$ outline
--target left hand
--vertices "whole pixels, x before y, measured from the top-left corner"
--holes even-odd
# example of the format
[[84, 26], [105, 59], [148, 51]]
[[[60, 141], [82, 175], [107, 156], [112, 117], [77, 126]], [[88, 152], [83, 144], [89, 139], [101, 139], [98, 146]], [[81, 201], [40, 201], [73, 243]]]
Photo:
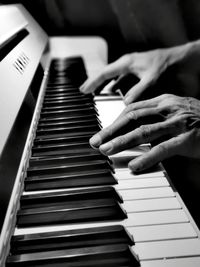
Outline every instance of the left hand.
[[[129, 167], [132, 171], [137, 172], [149, 168], [159, 162], [174, 155], [180, 155], [192, 158], [200, 158], [200, 101], [191, 97], [181, 97], [169, 94], [165, 94], [154, 98], [134, 103], [127, 106], [121, 114], [111, 125], [97, 133], [90, 140], [91, 147], [98, 148], [104, 155], [111, 155], [144, 143], [148, 143], [153, 141], [160, 140], [161, 137], [165, 137], [165, 140], [160, 142], [149, 151], [129, 162]], [[144, 121], [148, 116], [148, 124], [140, 124], [141, 126], [135, 128], [137, 122]], [[155, 121], [155, 116], [159, 120]], [[132, 126], [127, 128], [128, 125]]]

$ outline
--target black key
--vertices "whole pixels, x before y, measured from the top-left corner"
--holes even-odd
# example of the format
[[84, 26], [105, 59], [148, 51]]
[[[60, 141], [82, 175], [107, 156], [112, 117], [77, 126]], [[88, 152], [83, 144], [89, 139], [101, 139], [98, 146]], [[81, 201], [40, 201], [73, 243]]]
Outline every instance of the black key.
[[[46, 91], [45, 94], [44, 99], [49, 100], [56, 98], [64, 97], [68, 98], [67, 97], [71, 98], [70, 97], [74, 98], [82, 96], [80, 93], [80, 91], [64, 92], [53, 92], [55, 93], [51, 92], [51, 93]], [[93, 97], [91, 96], [90, 96], [91, 98]]]
[[47, 107], [42, 107], [41, 112], [49, 112], [53, 111], [66, 110], [64, 111], [68, 110], [77, 109], [75, 110], [82, 109], [95, 108], [95, 107], [93, 103], [81, 104], [72, 103], [72, 104], [65, 105], [67, 104], [65, 104], [51, 105]]
[[80, 120], [80, 119], [76, 121], [69, 121], [65, 120], [56, 122], [55, 121], [50, 123], [51, 122], [47, 122], [39, 123], [37, 127], [38, 130], [43, 129], [53, 129], [59, 127], [67, 127], [65, 126], [72, 127], [76, 127], [77, 125], [85, 127], [84, 126], [94, 125], [95, 123], [98, 124], [100, 123], [95, 119], [97, 118], [91, 118], [93, 119], [84, 120]]
[[91, 152], [91, 155], [84, 154], [86, 155], [76, 155], [68, 157], [69, 156], [50, 157], [45, 158], [41, 157], [34, 157], [30, 158], [29, 163], [29, 167], [32, 168], [46, 167], [56, 166], [60, 166], [72, 163], [77, 163], [90, 162], [98, 160], [109, 160], [109, 158], [108, 158], [100, 153], [100, 152], [94, 150], [92, 154]]
[[122, 244], [118, 244], [116, 245], [110, 245], [89, 247], [73, 249], [58, 250], [56, 251], [42, 252], [10, 256], [7, 258], [7, 262], [6, 266], [31, 266], [29, 267], [47, 266], [62, 267], [60, 266], [75, 267], [129, 267], [139, 267], [140, 265], [137, 257], [128, 245]]
[[25, 191], [46, 190], [57, 189], [72, 188], [83, 187], [98, 186], [109, 185], [113, 185], [117, 184], [117, 181], [109, 170], [105, 170], [99, 169], [101, 170], [96, 170], [85, 173], [81, 173], [73, 175], [62, 175], [51, 177], [39, 177], [26, 177], [24, 183], [25, 187]]
[[76, 99], [71, 98], [73, 99], [58, 100], [50, 101], [44, 101], [43, 103], [43, 107], [61, 106], [64, 105], [62, 106], [67, 105], [65, 106], [69, 105], [73, 106], [87, 104], [95, 104], [93, 103], [92, 103], [90, 99], [80, 99], [74, 98]]
[[83, 100], [83, 99], [87, 101], [93, 102], [94, 103], [93, 99], [94, 98], [89, 95], [84, 95], [80, 93], [81, 94], [77, 93], [76, 94], [70, 95], [64, 95], [58, 96], [60, 95], [56, 96], [52, 97], [53, 96], [49, 97], [44, 97], [44, 103], [48, 102], [52, 102], [66, 100]]
[[61, 85], [59, 86], [53, 85], [55, 86], [48, 87], [48, 85], [45, 91], [45, 97], [47, 96], [51, 96], [55, 94], [73, 94], [77, 93], [79, 96], [80, 92], [79, 89], [74, 87], [75, 86], [69, 85], [71, 86], [67, 85], [69, 86], [65, 85]]
[[22, 195], [21, 199], [20, 200], [20, 209], [30, 209], [46, 207], [50, 207], [62, 204], [66, 204], [68, 205], [78, 201], [91, 200], [106, 198], [114, 199], [119, 202], [122, 203], [123, 201], [121, 197], [113, 187], [97, 187], [99, 188], [82, 189], [64, 190], [60, 192], [41, 193], [37, 194], [26, 195]]
[[40, 117], [41, 119], [48, 118], [63, 118], [77, 116], [82, 116], [87, 115], [98, 114], [95, 108], [91, 107], [89, 108], [85, 108], [79, 109], [63, 110], [59, 111], [45, 112], [41, 112]]
[[64, 117], [58, 118], [60, 117], [54, 118], [40, 118], [39, 123], [44, 123], [48, 122], [48, 123], [50, 122], [51, 123], [63, 121], [67, 121], [71, 122], [75, 121], [84, 120], [84, 119], [86, 120], [90, 118], [94, 118], [92, 119], [98, 118], [96, 114], [89, 114], [87, 115], [83, 114], [81, 115], [77, 115]]
[[85, 135], [81, 136], [66, 137], [54, 138], [36, 138], [34, 141], [34, 146], [52, 145], [59, 144], [69, 144], [84, 143], [89, 142], [90, 135]]
[[18, 211], [17, 216], [17, 227], [29, 227], [47, 225], [63, 224], [74, 223], [100, 221], [117, 220], [121, 220], [127, 218], [127, 216], [125, 212], [120, 205], [115, 199], [109, 198], [105, 199], [79, 200], [72, 202], [47, 207], [28, 209], [22, 209]]
[[73, 163], [65, 165], [62, 166], [37, 168], [38, 169], [32, 168], [28, 168], [27, 171], [27, 177], [52, 177], [59, 176], [59, 174], [61, 174], [66, 175], [83, 173], [95, 170], [95, 167], [97, 170], [101, 168], [105, 169], [109, 169], [112, 170], [112, 168], [108, 161], [104, 160], [95, 160], [97, 161], [78, 163]]
[[14, 254], [29, 253], [46, 251], [66, 249], [79, 248], [95, 246], [117, 244], [126, 244], [131, 246], [135, 244], [132, 236], [128, 233], [124, 227], [120, 225], [113, 225], [115, 226], [110, 226], [80, 229], [72, 230], [68, 230], [52, 232], [48, 232], [36, 234], [30, 234], [15, 236], [12, 237], [11, 244], [11, 253]]
[[101, 127], [97, 124], [98, 125], [94, 124], [94, 125], [85, 126], [67, 127], [60, 127], [55, 129], [41, 130], [37, 130], [36, 132], [36, 136], [39, 138], [44, 136], [46, 138], [51, 138], [59, 136], [59, 137], [66, 136], [78, 136], [88, 134], [92, 134], [97, 132], [100, 131]]
[[32, 147], [32, 156], [35, 157], [55, 156], [64, 155], [78, 155], [93, 154], [94, 149], [90, 146], [88, 142], [84, 143], [68, 144], [47, 145], [47, 146]]

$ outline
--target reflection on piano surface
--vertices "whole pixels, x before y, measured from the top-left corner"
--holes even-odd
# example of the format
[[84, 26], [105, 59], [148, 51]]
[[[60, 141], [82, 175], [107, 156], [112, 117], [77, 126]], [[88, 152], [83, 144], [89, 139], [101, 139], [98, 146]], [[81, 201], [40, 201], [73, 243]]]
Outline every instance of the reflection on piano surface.
[[[18, 118], [18, 114], [23, 101], [27, 94], [38, 95], [30, 128], [13, 188], [1, 235], [0, 252], [0, 257], [1, 266], [110, 266], [174, 267], [183, 266], [197, 267], [200, 263], [200, 244], [199, 231], [180, 197], [173, 187], [161, 164], [147, 173], [133, 175], [127, 168], [127, 159], [149, 150], [149, 146], [145, 144], [139, 147], [118, 154], [109, 159], [90, 147], [88, 142], [89, 138], [117, 115], [124, 106], [119, 96], [110, 98], [102, 96], [94, 97], [81, 94], [78, 88], [87, 77], [83, 59], [77, 55], [65, 58], [48, 57], [48, 52], [44, 49], [47, 44], [47, 38], [45, 34], [21, 6], [11, 6], [0, 9], [9, 11], [7, 17], [14, 14], [17, 19], [16, 23], [7, 27], [8, 36], [2, 31], [1, 42], [4, 52], [1, 63], [4, 68], [1, 73], [6, 73], [0, 82], [6, 100], [12, 95], [14, 88], [17, 95], [14, 109], [16, 113], [11, 115], [5, 125], [5, 133], [2, 134], [0, 152], [4, 155], [14, 123]], [[33, 78], [38, 72], [38, 66], [42, 66], [45, 71], [41, 82], [39, 94]], [[29, 34], [19, 40], [19, 33], [25, 28]], [[6, 104], [2, 104], [0, 117], [3, 122], [2, 112], [8, 108]], [[16, 55], [20, 55], [20, 59], [12, 65]], [[16, 46], [8, 46], [14, 39]], [[88, 53], [88, 46], [84, 52]], [[8, 83], [10, 89], [6, 90]], [[13, 80], [9, 79], [12, 74]]]

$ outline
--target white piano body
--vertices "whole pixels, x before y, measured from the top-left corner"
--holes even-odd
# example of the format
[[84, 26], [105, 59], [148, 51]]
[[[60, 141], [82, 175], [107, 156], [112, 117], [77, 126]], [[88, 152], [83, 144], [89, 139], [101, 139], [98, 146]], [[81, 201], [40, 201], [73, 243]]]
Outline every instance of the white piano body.
[[[120, 222], [130, 232], [136, 244], [131, 248], [138, 256], [141, 267], [195, 267], [200, 266], [200, 236], [199, 231], [178, 193], [173, 187], [164, 169], [159, 165], [156, 171], [133, 176], [122, 161], [145, 152], [149, 148], [148, 144], [117, 154], [112, 157], [115, 167], [115, 176], [119, 183], [115, 187], [124, 200], [122, 207], [126, 210], [128, 218]], [[48, 40], [45, 34], [24, 9], [21, 5], [0, 6], [0, 20], [9, 21], [0, 26], [0, 51], [6, 41], [25, 29], [30, 33], [0, 61], [0, 124], [5, 126], [0, 130], [0, 154], [2, 154], [8, 137], [13, 125], [20, 107], [26, 95], [36, 69]], [[23, 183], [24, 175], [33, 140], [48, 74], [49, 63], [52, 58], [61, 58], [71, 56], [83, 56], [88, 74], [93, 75], [101, 70], [107, 63], [107, 48], [104, 40], [98, 37], [90, 37], [86, 38], [78, 37], [56, 37], [49, 39], [49, 52], [44, 54], [41, 61], [44, 69], [44, 77], [40, 89], [33, 117], [24, 150], [16, 177], [2, 229], [0, 241], [0, 265], [4, 266], [6, 258], [9, 252], [9, 244], [11, 235], [17, 235], [94, 227], [118, 224], [119, 221], [56, 225], [52, 226], [21, 228], [15, 227], [15, 218], [19, 203], [20, 195], [38, 194], [38, 191], [28, 192], [23, 191]], [[95, 100], [103, 126], [109, 125], [124, 107], [121, 97], [97, 96]], [[64, 188], [56, 191], [68, 190]]]

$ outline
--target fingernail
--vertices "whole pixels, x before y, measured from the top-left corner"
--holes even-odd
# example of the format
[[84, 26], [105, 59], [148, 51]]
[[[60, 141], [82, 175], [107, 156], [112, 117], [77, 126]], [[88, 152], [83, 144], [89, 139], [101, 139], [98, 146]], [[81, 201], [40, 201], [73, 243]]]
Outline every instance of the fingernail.
[[106, 154], [107, 154], [112, 150], [113, 146], [111, 142], [104, 144], [100, 146], [100, 151]]
[[99, 135], [97, 135], [99, 134], [95, 135], [91, 138], [90, 138], [89, 142], [91, 146], [96, 148], [99, 147], [100, 143], [101, 145], [101, 139]]
[[128, 166], [131, 170], [131, 171], [136, 172], [140, 172], [142, 170], [142, 166], [138, 164], [135, 162], [133, 163], [129, 163]]
[[124, 99], [124, 103], [127, 105], [130, 104], [131, 100], [129, 97], [127, 97]]

